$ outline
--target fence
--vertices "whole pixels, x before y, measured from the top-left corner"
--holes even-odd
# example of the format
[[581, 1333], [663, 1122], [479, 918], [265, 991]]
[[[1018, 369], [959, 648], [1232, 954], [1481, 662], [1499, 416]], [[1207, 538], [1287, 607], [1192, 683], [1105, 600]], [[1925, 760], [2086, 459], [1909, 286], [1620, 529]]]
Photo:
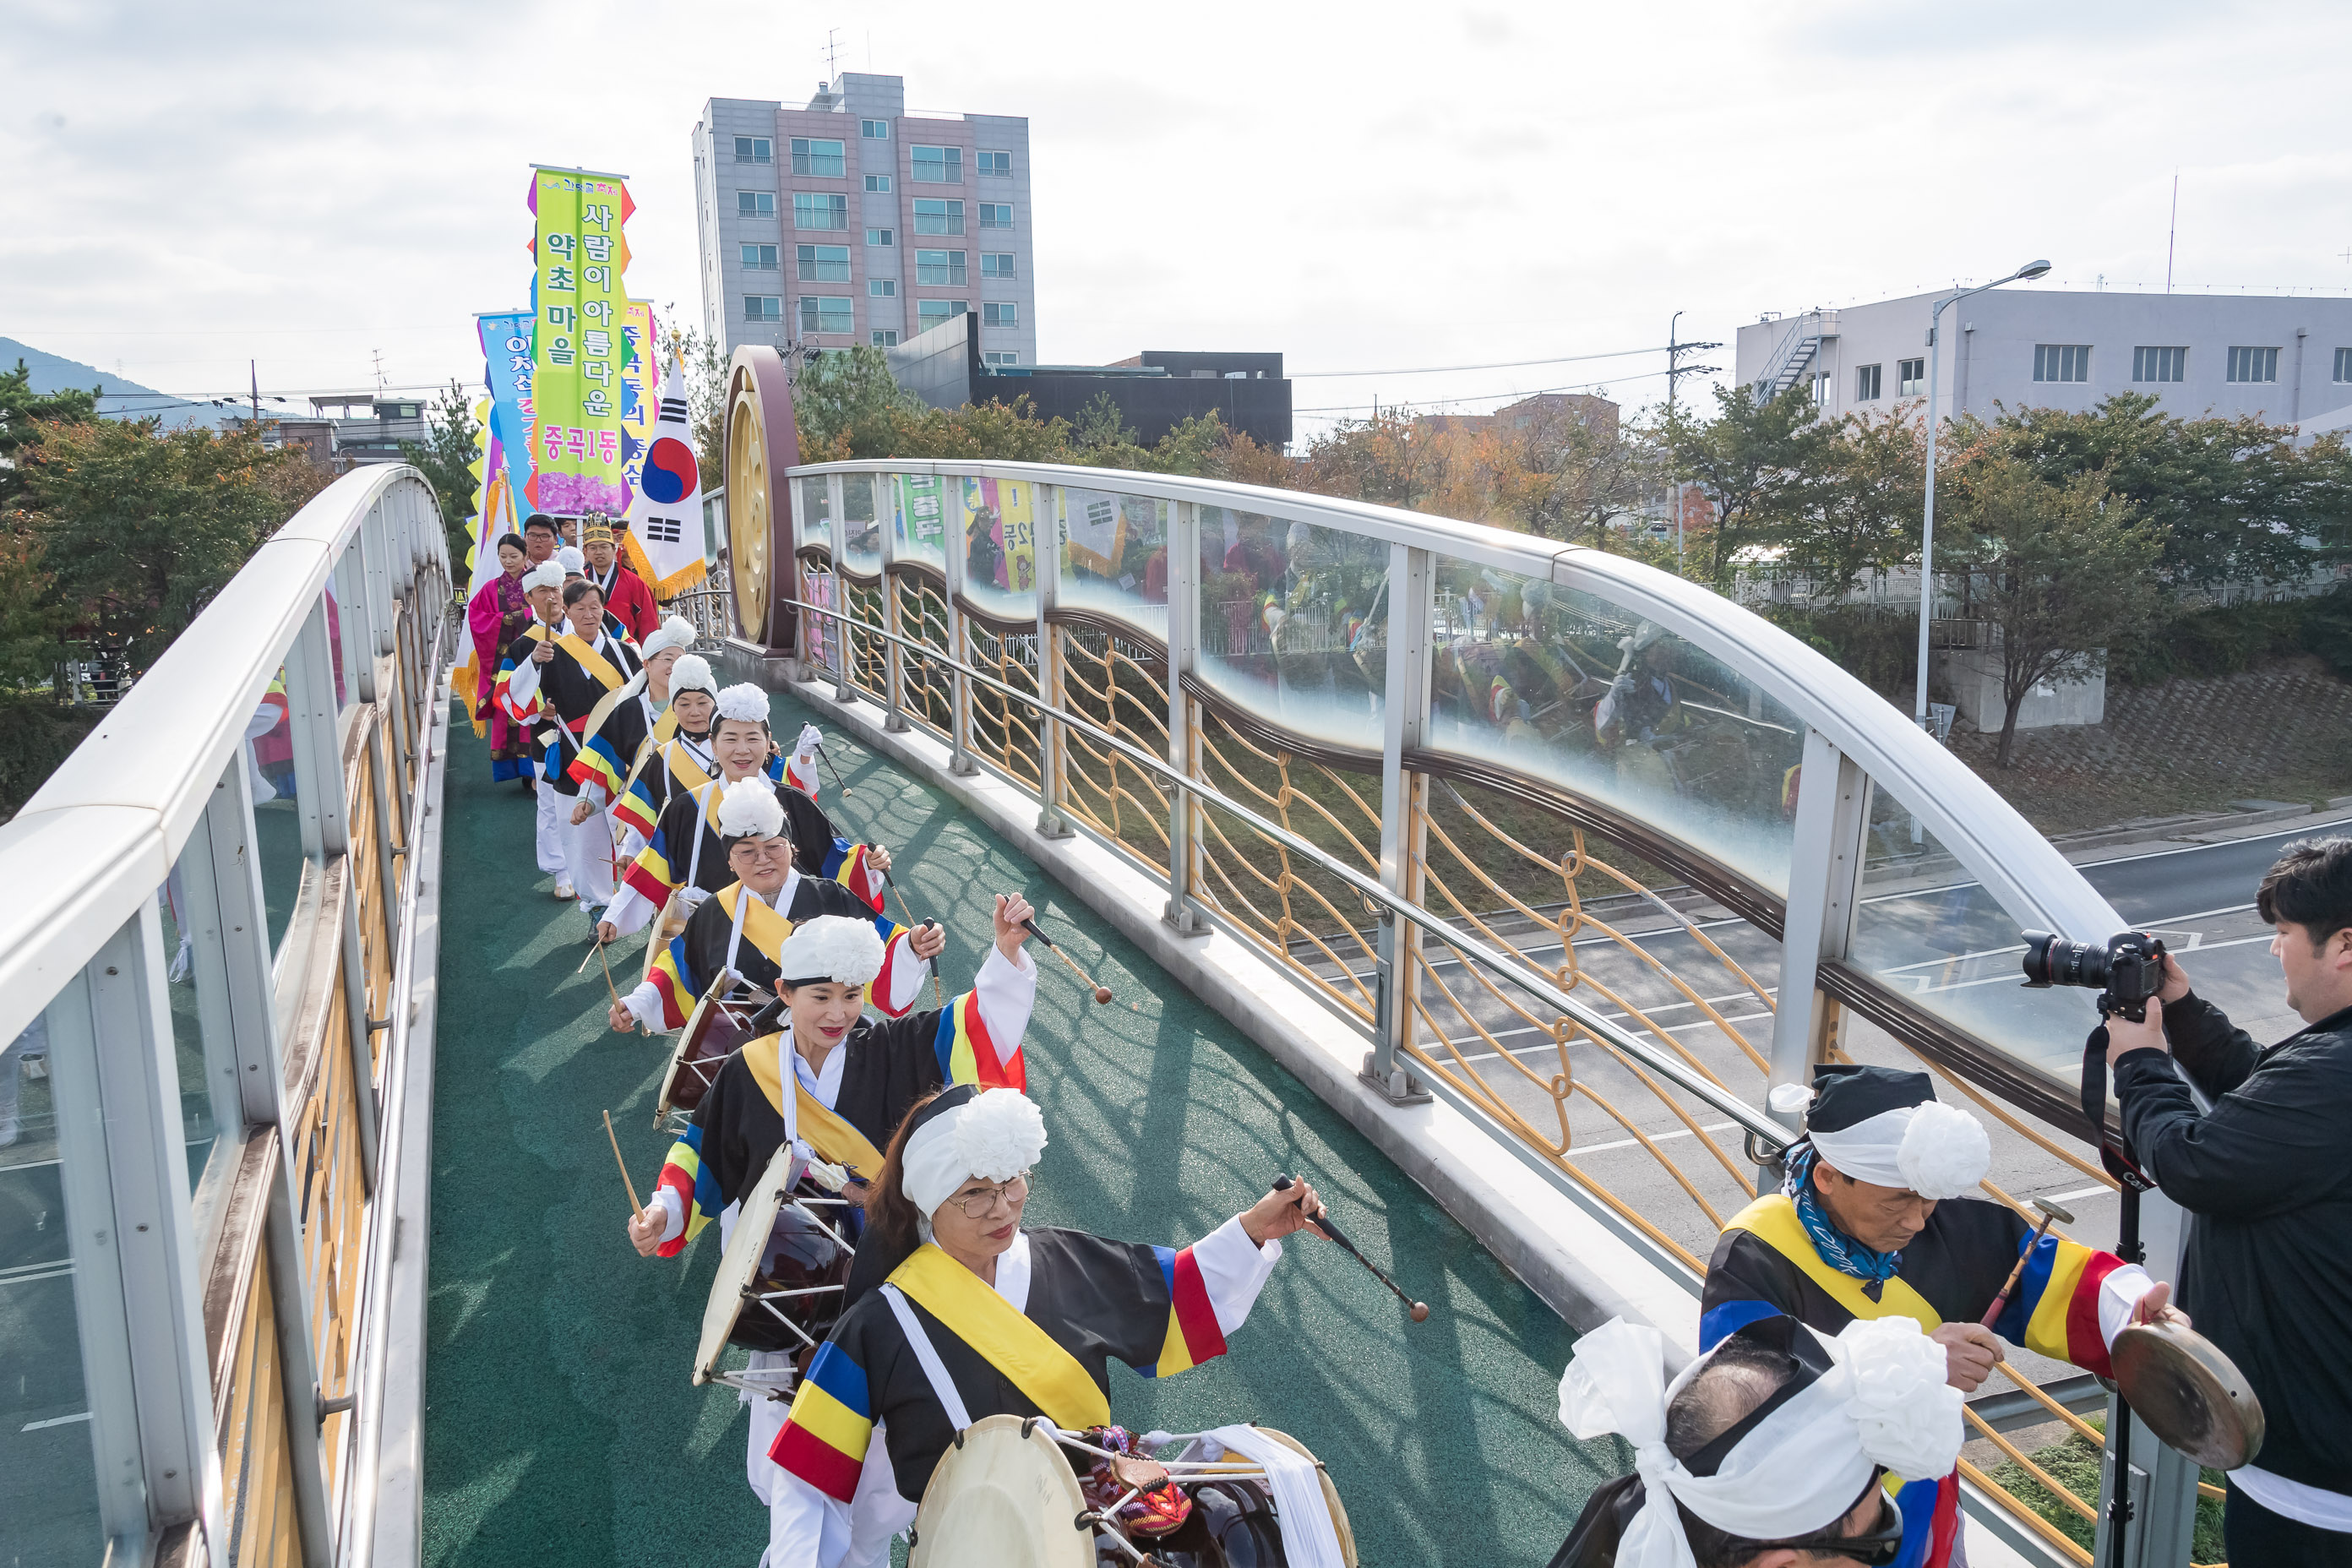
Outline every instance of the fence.
[[[1209, 481], [1039, 465], [853, 462], [793, 470], [802, 651], [839, 689], [943, 741], [958, 772], [991, 771], [1036, 796], [1043, 830], [1090, 834], [1162, 881], [1178, 931], [1216, 927], [1255, 946], [1365, 1037], [1364, 1076], [1397, 1100], [1434, 1093], [1484, 1122], [1555, 1184], [1695, 1290], [1716, 1237], [1792, 1131], [1766, 1092], [1847, 1054], [1849, 1017], [1866, 1017], [1981, 1110], [2100, 1181], [2078, 1150], [2068, 1070], [2086, 1027], [2081, 1000], [2013, 986], [2019, 928], [2105, 933], [2119, 924], [2103, 900], [2000, 799], [1900, 713], [1791, 637], [1692, 585], [1616, 557], [1390, 509]], [[1980, 1520], [2041, 1561], [2088, 1563], [2090, 1554], [1970, 1466]], [[2159, 1521], [2147, 1562], [2184, 1562], [2194, 1473], [2155, 1459], [2139, 1517]], [[2007, 1418], [1997, 1405], [1971, 1414], [1976, 1434], [2008, 1458]], [[2074, 1413], [2020, 1379], [2019, 1405], [2086, 1432]], [[2063, 1505], [2090, 1517], [2098, 1504], [2057, 1488]]]
[[12, 1431], [11, 1490], [38, 1503], [0, 1514], [0, 1557], [47, 1563], [364, 1563], [373, 1545], [394, 1254], [387, 1194], [395, 1188], [418, 965], [419, 844], [451, 588], [433, 493], [414, 468], [380, 465], [339, 479], [278, 531], [0, 834], [0, 1089], [20, 1118], [0, 1221], [10, 1253], [0, 1325], [0, 1430]]

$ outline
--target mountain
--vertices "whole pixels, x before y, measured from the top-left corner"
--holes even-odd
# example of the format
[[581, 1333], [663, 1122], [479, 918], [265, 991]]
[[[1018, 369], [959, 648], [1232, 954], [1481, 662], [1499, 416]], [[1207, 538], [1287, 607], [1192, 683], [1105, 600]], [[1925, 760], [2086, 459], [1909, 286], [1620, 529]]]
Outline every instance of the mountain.
[[37, 393], [101, 388], [100, 413], [115, 417], [161, 416], [168, 428], [198, 424], [216, 428], [243, 410], [179, 400], [117, 374], [104, 374], [96, 367], [44, 352], [11, 338], [0, 337], [0, 370], [12, 370], [20, 359], [28, 370], [30, 388]]

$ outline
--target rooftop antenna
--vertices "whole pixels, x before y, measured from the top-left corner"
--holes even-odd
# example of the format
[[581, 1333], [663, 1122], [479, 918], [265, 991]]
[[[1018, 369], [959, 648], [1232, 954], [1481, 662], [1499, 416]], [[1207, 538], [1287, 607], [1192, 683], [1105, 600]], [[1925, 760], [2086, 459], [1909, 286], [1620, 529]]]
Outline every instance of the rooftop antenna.
[[829, 85], [838, 79], [837, 63], [840, 50], [837, 28], [830, 28], [828, 33], [825, 53], [827, 63], [827, 81]]
[[378, 392], [382, 393], [385, 388], [385, 380], [382, 367], [382, 356], [380, 349], [371, 351], [374, 368], [374, 374]]
[[2175, 245], [2177, 235], [2178, 195], [2179, 178], [2177, 169], [2172, 184], [2171, 213], [2168, 237], [2168, 255], [2166, 292], [2168, 296], [2172, 292]]
[[257, 383], [257, 361], [249, 360], [249, 374], [251, 377], [251, 404], [253, 418], [257, 427], [259, 422]]

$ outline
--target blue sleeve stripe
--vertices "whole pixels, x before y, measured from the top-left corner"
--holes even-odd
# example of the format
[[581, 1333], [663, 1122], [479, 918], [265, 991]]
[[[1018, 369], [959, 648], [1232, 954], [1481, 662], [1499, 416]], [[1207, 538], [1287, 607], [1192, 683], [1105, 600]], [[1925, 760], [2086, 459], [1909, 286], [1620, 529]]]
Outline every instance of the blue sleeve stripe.
[[1996, 1333], [2016, 1344], [2024, 1343], [2027, 1326], [2046, 1290], [2057, 1254], [2057, 1238], [2045, 1234], [2035, 1243], [2019, 1284], [1993, 1327]]
[[1780, 1315], [1779, 1309], [1759, 1299], [1725, 1302], [1702, 1316], [1700, 1347], [1702, 1353], [1712, 1350], [1722, 1339], [1751, 1323]]

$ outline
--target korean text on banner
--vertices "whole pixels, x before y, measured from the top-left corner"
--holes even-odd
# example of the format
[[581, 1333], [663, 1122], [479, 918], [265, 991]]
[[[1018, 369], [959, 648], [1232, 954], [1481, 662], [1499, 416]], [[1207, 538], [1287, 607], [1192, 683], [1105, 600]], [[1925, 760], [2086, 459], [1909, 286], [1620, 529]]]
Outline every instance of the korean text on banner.
[[533, 472], [532, 418], [534, 411], [532, 350], [533, 315], [528, 310], [477, 313], [478, 328], [486, 364], [486, 382], [493, 406], [488, 423], [494, 448], [502, 458], [495, 467], [504, 475], [505, 512], [516, 514], [515, 498], [528, 499]]
[[536, 331], [533, 359], [535, 468], [531, 500], [538, 510], [562, 515], [623, 515], [628, 500], [622, 476], [622, 369], [625, 354], [622, 316], [628, 302], [623, 279], [629, 256], [623, 227], [634, 208], [621, 176], [542, 167], [534, 169], [533, 187]]
[[969, 586], [989, 587], [1014, 594], [1026, 593], [1035, 586], [1034, 487], [1024, 482], [967, 478], [961, 479], [962, 509], [965, 515], [966, 582]]

